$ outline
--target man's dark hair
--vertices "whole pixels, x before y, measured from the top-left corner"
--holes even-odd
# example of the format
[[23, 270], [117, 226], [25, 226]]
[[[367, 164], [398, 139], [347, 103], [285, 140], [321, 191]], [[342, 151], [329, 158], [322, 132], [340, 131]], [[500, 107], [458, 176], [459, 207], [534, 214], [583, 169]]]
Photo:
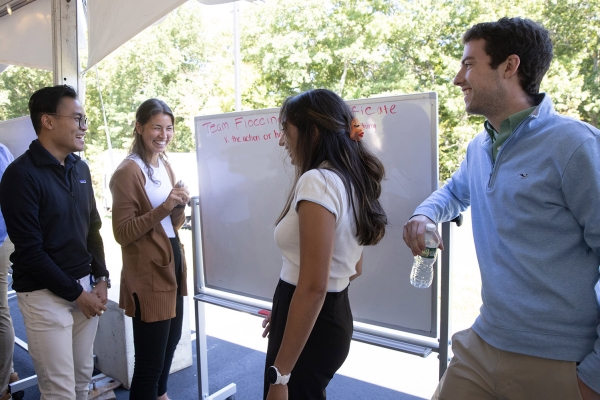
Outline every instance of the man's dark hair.
[[538, 94], [541, 81], [548, 70], [553, 56], [553, 46], [547, 30], [529, 19], [515, 18], [508, 18], [504, 17], [496, 22], [479, 23], [470, 28], [463, 36], [463, 43], [465, 44], [471, 41], [481, 39], [485, 40], [485, 51], [491, 58], [490, 66], [495, 69], [512, 54], [519, 56], [520, 62], [518, 73], [519, 81], [524, 91], [532, 97]]
[[32, 123], [37, 136], [40, 134], [42, 124], [41, 119], [42, 115], [47, 114], [56, 114], [59, 105], [63, 97], [67, 97], [77, 99], [77, 93], [71, 86], [65, 85], [57, 85], [55, 86], [42, 88], [33, 93], [29, 100], [28, 106]]

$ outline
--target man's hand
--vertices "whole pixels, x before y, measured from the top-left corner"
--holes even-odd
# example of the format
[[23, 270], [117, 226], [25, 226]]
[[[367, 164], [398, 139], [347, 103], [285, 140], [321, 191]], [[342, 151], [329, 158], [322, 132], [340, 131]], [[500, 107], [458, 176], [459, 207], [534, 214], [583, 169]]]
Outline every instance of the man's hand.
[[[430, 223], [435, 224], [431, 219], [423, 215], [416, 215], [409, 220], [404, 226], [403, 234], [403, 238], [407, 246], [411, 249], [413, 256], [421, 255], [421, 253], [426, 249], [424, 235], [426, 225]], [[436, 234], [440, 242], [438, 248], [443, 251], [444, 248], [443, 243], [439, 234], [436, 229]]]
[[287, 400], [288, 398], [288, 386], [279, 384], [277, 385], [270, 385], [269, 392], [267, 398], [267, 400]]
[[583, 400], [600, 400], [600, 394], [598, 393], [593, 390], [588, 386], [578, 377], [577, 379], [580, 392]]
[[82, 312], [85, 316], [89, 319], [95, 316], [100, 316], [107, 309], [103, 303], [98, 295], [94, 293], [89, 293], [84, 290], [80, 295], [75, 301]]
[[99, 281], [90, 293], [95, 294], [97, 295], [103, 305], [104, 305], [108, 302], [107, 293], [107, 282], [105, 281]]

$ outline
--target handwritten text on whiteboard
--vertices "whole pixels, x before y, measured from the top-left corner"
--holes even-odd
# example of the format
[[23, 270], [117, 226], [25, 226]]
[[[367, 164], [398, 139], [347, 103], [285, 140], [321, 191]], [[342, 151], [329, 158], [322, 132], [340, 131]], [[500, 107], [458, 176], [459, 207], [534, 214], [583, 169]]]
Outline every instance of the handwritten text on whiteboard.
[[[280, 125], [280, 119], [278, 115], [271, 114], [262, 116], [239, 116], [229, 120], [217, 122], [207, 121], [202, 124], [202, 128], [207, 134], [226, 133], [223, 137], [225, 143], [247, 143], [252, 142], [267, 141], [280, 138], [282, 133], [279, 129]], [[384, 104], [386, 103], [375, 106], [367, 105], [356, 105], [350, 107], [355, 116], [385, 115], [397, 113], [396, 104]], [[263, 127], [277, 128], [268, 133], [260, 133], [257, 134], [245, 132], [251, 128], [260, 128]], [[376, 130], [376, 124], [372, 123], [362, 123], [363, 129], [368, 130]], [[235, 134], [240, 131], [245, 131], [240, 135]]]

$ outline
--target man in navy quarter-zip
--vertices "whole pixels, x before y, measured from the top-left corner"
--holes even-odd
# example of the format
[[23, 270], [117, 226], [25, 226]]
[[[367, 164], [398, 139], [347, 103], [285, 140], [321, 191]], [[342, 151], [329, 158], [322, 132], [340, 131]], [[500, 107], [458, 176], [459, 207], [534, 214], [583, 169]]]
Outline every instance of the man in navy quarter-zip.
[[467, 112], [485, 116], [484, 130], [469, 143], [465, 159], [444, 187], [436, 191], [419, 206], [404, 227], [404, 240], [415, 256], [425, 249], [423, 234], [426, 223], [450, 221], [471, 206], [473, 234], [482, 280], [482, 306], [478, 317], [471, 328], [454, 334], [452, 344], [454, 356], [433, 397], [442, 400], [538, 400], [600, 400], [600, 311], [594, 288], [599, 279], [600, 249], [600, 131], [588, 124], [557, 114], [548, 95], [539, 92], [540, 82], [549, 68], [553, 53], [548, 31], [530, 20], [518, 18], [502, 18], [498, 22], [476, 24], [463, 35], [464, 55], [454, 83], [462, 89]]
[[101, 220], [96, 207], [89, 168], [74, 152], [83, 151], [87, 119], [74, 89], [64, 84], [37, 90], [29, 100], [30, 116], [38, 138], [32, 142], [28, 150], [7, 168], [0, 184], [0, 206], [5, 219], [8, 233], [16, 249], [10, 258], [13, 264], [13, 287], [16, 292], [26, 328], [29, 352], [33, 360], [42, 399], [87, 399], [89, 382], [93, 371], [93, 358], [92, 349], [99, 317], [106, 309], [107, 289], [110, 285], [104, 257], [103, 243], [100, 234]]

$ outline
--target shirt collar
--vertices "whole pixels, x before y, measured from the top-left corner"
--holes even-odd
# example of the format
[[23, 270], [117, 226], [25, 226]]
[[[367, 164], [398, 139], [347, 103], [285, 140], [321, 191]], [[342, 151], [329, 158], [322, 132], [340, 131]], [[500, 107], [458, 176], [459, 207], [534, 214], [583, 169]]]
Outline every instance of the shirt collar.
[[531, 107], [513, 114], [506, 119], [502, 121], [500, 127], [500, 132], [496, 131], [489, 121], [485, 120], [484, 124], [484, 128], [490, 137], [491, 141], [494, 142], [498, 137], [498, 135], [507, 134], [505, 133], [512, 134], [521, 123], [526, 118], [535, 110], [537, 106]]
[[[60, 165], [60, 162], [45, 148], [41, 144], [38, 139], [31, 142], [29, 149], [30, 153], [35, 165], [39, 166], [50, 165]], [[65, 158], [65, 167], [69, 163], [74, 165], [82, 158], [72, 153]]]

